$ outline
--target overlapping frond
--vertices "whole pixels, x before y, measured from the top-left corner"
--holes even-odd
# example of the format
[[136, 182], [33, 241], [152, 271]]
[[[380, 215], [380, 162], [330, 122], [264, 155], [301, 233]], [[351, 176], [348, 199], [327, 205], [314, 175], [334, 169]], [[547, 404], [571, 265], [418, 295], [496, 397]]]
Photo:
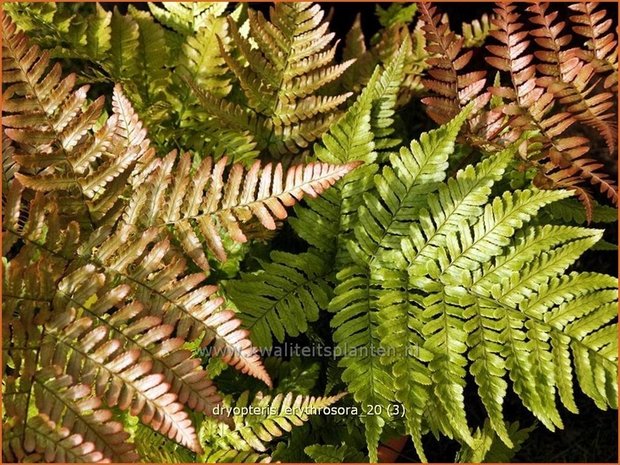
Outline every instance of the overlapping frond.
[[174, 251], [169, 239], [158, 240], [158, 229], [152, 228], [137, 234], [130, 226], [124, 226], [111, 236], [105, 228], [96, 231], [80, 250], [85, 252], [93, 249], [92, 260], [106, 272], [135, 287], [136, 296], [150, 315], [161, 316], [163, 323], [173, 325], [174, 335], [188, 341], [199, 339], [202, 347], [212, 344], [211, 352], [213, 356], [219, 356], [227, 363], [241, 371], [264, 381], [267, 385], [271, 384], [269, 377], [248, 338], [248, 332], [239, 328], [241, 322], [232, 311], [222, 308], [225, 300], [217, 294], [217, 286], [202, 284], [205, 278], [203, 273], [187, 274], [185, 259]]
[[[402, 66], [402, 76], [398, 85], [396, 105], [402, 107], [423, 92], [423, 86], [421, 80], [427, 65], [425, 61], [428, 57], [425, 47], [425, 38], [421, 26], [423, 21], [417, 21], [412, 31], [409, 27], [413, 16], [417, 10], [417, 4], [402, 8], [398, 5], [386, 9], [382, 21], [383, 28], [370, 38], [370, 46], [366, 46], [366, 39], [362, 29], [360, 15], [356, 18], [345, 38], [343, 57], [347, 59], [355, 59], [355, 61], [335, 83], [344, 90], [359, 93], [368, 84], [377, 65], [387, 66], [403, 46], [407, 47]], [[378, 13], [380, 19], [383, 13]]]
[[[140, 359], [141, 351], [128, 349], [116, 339], [109, 337], [108, 329], [101, 325], [91, 329], [93, 321], [87, 317], [76, 318], [77, 313], [67, 310], [47, 324], [39, 354], [40, 363], [44, 366], [54, 363], [60, 366], [67, 366], [68, 374], [78, 380], [87, 379], [94, 387], [95, 395], [103, 399], [108, 406], [130, 411], [132, 415], [140, 417], [142, 422], [192, 450], [198, 450], [198, 445], [192, 424], [181, 403], [176, 401], [176, 395], [169, 393], [170, 387], [164, 380], [164, 376], [151, 371], [152, 362]], [[74, 292], [78, 295], [88, 290], [77, 288]], [[72, 300], [77, 298], [73, 295], [67, 295]]]
[[465, 73], [461, 72], [471, 60], [474, 51], [462, 51], [465, 41], [465, 37], [457, 37], [455, 33], [451, 31], [448, 22], [442, 20], [442, 16], [436, 12], [436, 8], [421, 2], [420, 9], [424, 23], [423, 28], [426, 38], [426, 49], [429, 56], [427, 62], [429, 66], [428, 73], [431, 77], [422, 80], [424, 86], [437, 96], [425, 97], [422, 101], [426, 106], [426, 110], [430, 117], [439, 124], [443, 124], [457, 115], [464, 106], [474, 100], [476, 109], [484, 106], [490, 98], [489, 92], [483, 92], [486, 85], [486, 72], [480, 71]]
[[595, 70], [592, 64], [583, 62], [579, 57], [579, 49], [562, 49], [572, 41], [571, 34], [564, 34], [565, 22], [555, 22], [558, 12], [549, 12], [547, 4], [542, 3], [529, 6], [527, 10], [533, 13], [532, 22], [540, 27], [530, 32], [536, 42], [543, 50], [536, 52], [536, 57], [543, 63], [536, 67], [542, 74], [549, 77], [538, 80], [558, 98], [560, 102], [567, 105], [567, 111], [572, 114], [580, 122], [596, 129], [605, 140], [611, 153], [616, 151], [617, 129], [615, 122], [615, 115], [609, 111], [613, 106], [613, 94], [609, 92], [594, 93], [597, 84]]
[[274, 396], [257, 393], [251, 401], [247, 391], [239, 396], [234, 405], [235, 409], [243, 413], [243, 408], [249, 408], [249, 414], [234, 415], [234, 427], [219, 431], [215, 438], [208, 438], [221, 444], [227, 444], [229, 449], [240, 451], [250, 451], [263, 452], [267, 450], [267, 444], [277, 438], [308, 421], [310, 416], [320, 414], [322, 410], [339, 401], [346, 393], [325, 397], [295, 395], [289, 392], [285, 395], [281, 393]]
[[192, 174], [190, 154], [185, 153], [179, 157], [173, 151], [165, 158], [156, 160], [145, 170], [147, 174], [135, 188], [135, 192], [123, 217], [125, 224], [146, 227], [170, 227], [185, 251], [202, 270], [210, 270], [206, 252], [207, 248], [220, 262], [227, 258], [222, 242], [222, 231], [226, 232], [236, 242], [245, 242], [247, 238], [243, 230], [244, 224], [256, 218], [266, 229], [276, 229], [276, 222], [287, 217], [286, 206], [292, 206], [305, 195], [316, 197], [359, 164], [354, 162], [338, 165], [315, 163], [290, 167], [285, 173], [280, 163], [274, 166], [270, 163], [263, 166], [257, 161], [246, 171], [241, 164], [234, 164], [225, 176], [226, 157], [215, 163], [210, 157], [204, 159]]
[[[335, 290], [335, 295], [330, 304], [330, 310], [336, 313], [332, 320], [335, 342], [353, 354], [342, 357], [341, 365], [345, 367], [343, 378], [357, 401], [364, 405], [370, 404], [387, 406], [392, 399], [391, 379], [375, 353], [380, 345], [379, 329], [381, 321], [376, 303], [377, 296], [370, 286], [372, 277], [371, 262], [382, 247], [388, 247], [395, 234], [407, 229], [402, 222], [407, 222], [424, 203], [423, 199], [444, 176], [447, 165], [447, 156], [453, 149], [454, 140], [470, 109], [468, 109], [450, 126], [444, 130], [424, 136], [421, 144], [413, 143], [410, 150], [402, 148], [399, 154], [392, 155], [391, 160], [398, 174], [386, 166], [382, 177], [376, 175], [374, 185], [378, 192], [386, 196], [387, 210], [373, 194], [365, 193], [357, 215], [359, 224], [354, 231], [356, 240], [348, 243], [348, 258], [345, 265], [337, 275], [338, 284]], [[371, 459], [375, 455], [382, 424], [387, 419], [369, 415], [365, 421], [368, 446]], [[355, 355], [357, 350], [366, 355]]]
[[617, 39], [611, 29], [613, 24], [612, 19], [607, 17], [607, 12], [603, 9], [597, 9], [599, 5], [596, 1], [571, 4], [568, 8], [580, 14], [573, 15], [569, 18], [573, 25], [572, 28], [574, 32], [588, 39], [585, 43], [587, 50], [580, 53], [580, 57], [593, 65], [597, 73], [606, 75], [604, 86], [617, 93], [618, 71], [618, 62]]
[[3, 19], [4, 40], [3, 45], [3, 82], [10, 85], [5, 92], [3, 125], [7, 136], [15, 142], [13, 160], [21, 167], [14, 175], [24, 186], [41, 191], [63, 191], [67, 198], [60, 204], [70, 215], [75, 208], [86, 209], [84, 221], [96, 225], [114, 208], [137, 159], [145, 160], [150, 156], [148, 140], [144, 129], [120, 89], [116, 87], [113, 102], [113, 114], [99, 129], [95, 129], [103, 109], [103, 96], [88, 104], [87, 95], [88, 85], [73, 91], [76, 77], [73, 73], [62, 79], [60, 64], [50, 67], [49, 53], [34, 46], [30, 46], [22, 32], [18, 33], [6, 15]]
[[589, 150], [588, 139], [578, 136], [565, 136], [566, 131], [576, 122], [575, 117], [567, 111], [552, 112], [555, 100], [551, 92], [539, 86], [536, 79], [536, 68], [533, 62], [534, 56], [526, 52], [530, 42], [527, 38], [528, 33], [518, 21], [519, 16], [514, 5], [500, 3], [495, 10], [497, 16], [493, 21], [497, 29], [490, 34], [503, 45], [486, 46], [493, 56], [487, 57], [487, 62], [501, 71], [507, 72], [510, 76], [512, 88], [500, 87], [492, 89], [492, 93], [510, 101], [501, 110], [512, 119], [510, 123], [512, 131], [530, 127], [539, 131], [543, 138], [541, 142], [543, 146], [542, 156], [546, 162], [543, 166], [543, 177], [538, 182], [539, 186], [547, 187], [547, 184], [575, 189], [586, 206], [587, 211], [590, 211], [590, 196], [580, 184], [580, 180], [587, 180], [598, 187], [612, 202], [617, 203], [617, 189], [610, 177], [599, 169], [603, 166], [600, 162], [584, 156]]
[[[4, 445], [19, 454], [19, 449], [28, 442], [27, 425], [33, 420], [30, 402], [34, 401], [40, 415], [46, 416], [51, 427], [73, 432], [84, 441], [92, 442], [93, 448], [105, 458], [123, 461], [134, 456], [120, 425], [109, 421], [111, 412], [95, 410], [104, 402], [109, 408], [118, 405], [122, 410], [131, 407], [134, 414], [142, 414], [143, 421], [154, 428], [170, 435], [189, 447], [196, 447], [193, 429], [181, 404], [175, 402], [176, 395], [168, 393], [170, 385], [162, 382], [163, 375], [150, 374], [152, 360], [138, 360], [142, 352], [135, 348], [129, 352], [123, 352], [127, 347], [120, 340], [109, 338], [109, 329], [103, 325], [93, 327], [93, 320], [83, 313], [106, 313], [128, 293], [127, 285], [106, 289], [105, 275], [95, 273], [93, 265], [67, 267], [70, 258], [63, 257], [75, 244], [77, 224], [64, 231], [51, 230], [51, 239], [44, 235], [49, 231], [32, 229], [44, 218], [52, 225], [59, 224], [53, 210], [46, 214], [39, 206], [43, 197], [40, 193], [30, 205], [29, 217], [24, 228], [18, 231], [5, 221], [5, 234], [18, 236], [27, 241], [16, 257], [5, 264], [4, 299], [6, 321], [5, 328], [11, 337], [3, 341], [4, 355], [15, 363], [8, 374], [4, 400], [8, 416], [14, 424]], [[49, 382], [50, 375], [46, 370], [53, 369], [63, 373], [66, 368], [66, 378], [56, 376], [55, 382]], [[34, 273], [35, 281], [26, 279], [26, 273]], [[9, 439], [21, 428], [21, 434], [15, 434], [16, 444]], [[58, 403], [50, 402], [50, 395], [55, 396]], [[62, 415], [62, 408], [70, 409]]]
[[[296, 153], [303, 150], [326, 131], [338, 116], [338, 107], [344, 103], [350, 94], [330, 95], [320, 95], [316, 92], [336, 78], [351, 64], [351, 60], [338, 64], [333, 64], [337, 45], [332, 45], [334, 33], [327, 33], [328, 24], [322, 21], [324, 14], [319, 4], [305, 3], [279, 3], [271, 8], [269, 21], [260, 13], [249, 10], [249, 37], [243, 37], [236, 22], [229, 18], [231, 42], [228, 48], [220, 41], [221, 52], [228, 66], [235, 76], [244, 93], [250, 111], [261, 128], [256, 135], [260, 149], [269, 151], [273, 156], [280, 157], [286, 153]], [[256, 43], [259, 47], [255, 48], [252, 43]]]
[[[169, 240], [157, 240], [157, 232], [132, 233], [125, 228], [111, 235], [105, 227], [94, 232], [80, 246], [78, 225], [73, 223], [61, 230], [56, 207], [39, 192], [29, 206], [25, 223], [21, 209], [26, 208], [20, 197], [24, 187], [15, 180], [8, 194], [3, 227], [5, 254], [19, 240], [26, 242], [5, 266], [4, 295], [5, 329], [12, 337], [4, 340], [5, 360], [13, 360], [14, 364], [7, 378], [17, 380], [16, 388], [4, 390], [8, 416], [18, 425], [29, 423], [28, 404], [23, 402], [33, 387], [32, 376], [41, 368], [54, 365], [67, 370], [72, 379], [91, 386], [95, 396], [109, 406], [115, 406], [139, 416], [144, 423], [190, 448], [198, 450], [192, 426], [183, 406], [209, 414], [219, 401], [219, 396], [199, 361], [182, 347], [184, 341], [201, 338], [203, 347], [212, 344], [212, 353], [243, 372], [253, 375], [270, 384], [270, 380], [247, 338], [247, 331], [238, 329], [241, 323], [230, 310], [220, 309], [224, 299], [215, 296], [215, 286], [199, 286], [204, 277], [200, 274], [184, 275], [185, 261], [171, 250]], [[81, 433], [87, 441], [94, 441], [98, 451], [119, 458], [126, 452], [117, 435], [95, 441], [90, 430]]]
[[[456, 137], [469, 112], [470, 107], [448, 126], [437, 131], [422, 135], [421, 143], [413, 142], [410, 150], [402, 149], [399, 156], [394, 155], [391, 160], [394, 168], [386, 167], [381, 175], [375, 177], [373, 194], [366, 194], [364, 205], [359, 212], [359, 224], [355, 230], [355, 241], [350, 244], [349, 251], [357, 266], [368, 269], [364, 277], [356, 275], [355, 282], [347, 280], [350, 284], [342, 289], [353, 287], [365, 290], [370, 296], [368, 300], [368, 311], [380, 313], [380, 309], [385, 309], [388, 302], [382, 292], [374, 290], [372, 286], [383, 274], [383, 267], [374, 266], [377, 258], [393, 249], [400, 249], [400, 240], [408, 231], [411, 222], [430, 201], [427, 196], [436, 189], [445, 176], [448, 156], [453, 150]], [[488, 191], [489, 182], [502, 173], [508, 158], [504, 156], [485, 167], [488, 179], [478, 173], [480, 180], [472, 172], [460, 173], [457, 177], [462, 184], [462, 198], [455, 198], [454, 205], [468, 212], [483, 192]], [[403, 315], [393, 314], [387, 318], [379, 320], [378, 336], [398, 339], [402, 342], [407, 339], [406, 325], [402, 320]], [[409, 408], [416, 408], [411, 403], [412, 396], [397, 391], [395, 396]], [[418, 447], [421, 432], [420, 425], [416, 426], [410, 423], [410, 431]], [[400, 359], [402, 363], [409, 364], [413, 362], [408, 356]], [[446, 208], [446, 215], [450, 215], [447, 204], [442, 206]], [[358, 303], [356, 309], [367, 308]], [[440, 193], [441, 199], [446, 198], [445, 193]], [[456, 216], [455, 222], [461, 220]], [[437, 204], [436, 209], [442, 208]]]
[[240, 279], [227, 283], [226, 290], [229, 297], [240, 310], [239, 316], [250, 331], [253, 342], [260, 347], [272, 347], [273, 338], [280, 342], [284, 341], [285, 335], [296, 336], [307, 331], [309, 323], [318, 320], [320, 311], [326, 309], [330, 298], [331, 290], [327, 283], [327, 276], [332, 271], [318, 253], [293, 254], [274, 251], [270, 255], [271, 261], [264, 264], [262, 272], [241, 274]]

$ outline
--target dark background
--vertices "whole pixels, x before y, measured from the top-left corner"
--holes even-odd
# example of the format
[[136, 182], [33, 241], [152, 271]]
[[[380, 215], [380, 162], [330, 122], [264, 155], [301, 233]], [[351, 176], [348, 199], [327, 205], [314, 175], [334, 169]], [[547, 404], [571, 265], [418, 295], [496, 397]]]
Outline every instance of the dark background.
[[[618, 418], [616, 410], [602, 412], [576, 388], [575, 397], [581, 414], [575, 415], [560, 407], [561, 416], [564, 422], [564, 430], [551, 432], [539, 424], [514, 458], [513, 462], [618, 462]], [[320, 2], [326, 11], [334, 9], [330, 28], [339, 38], [343, 38], [349, 30], [357, 14], [361, 14], [362, 27], [367, 40], [381, 27], [375, 16], [376, 2], [358, 2], [346, 3]], [[492, 13], [493, 3], [448, 3], [434, 2], [439, 10], [448, 14], [453, 30], [460, 32], [462, 22], [468, 22], [486, 13]], [[452, 462], [458, 450], [457, 444], [444, 438], [437, 442], [430, 434], [424, 440], [428, 459], [432, 462]], [[535, 421], [533, 415], [523, 407], [520, 400], [509, 390], [504, 409], [506, 418], [512, 421], [519, 421], [522, 427], [531, 426]], [[616, 274], [617, 259], [615, 252], [597, 252], [588, 257], [582, 265], [584, 269]], [[472, 424], [481, 425], [485, 417], [484, 409], [477, 397], [473, 380], [468, 380], [467, 405], [471, 408], [467, 415]], [[418, 462], [417, 456], [410, 441], [399, 458], [399, 462]], [[566, 3], [555, 2], [551, 5], [550, 10], [559, 10], [561, 20], [568, 21], [569, 10]], [[617, 30], [618, 18], [618, 3], [603, 3]], [[268, 14], [270, 3], [252, 2], [252, 7]], [[108, 10], [116, 6], [122, 11], [126, 10], [128, 3], [108, 3], [103, 5]], [[131, 3], [138, 8], [147, 9], [146, 3]], [[390, 3], [381, 3], [386, 8]], [[526, 22], [526, 15], [521, 18]]]

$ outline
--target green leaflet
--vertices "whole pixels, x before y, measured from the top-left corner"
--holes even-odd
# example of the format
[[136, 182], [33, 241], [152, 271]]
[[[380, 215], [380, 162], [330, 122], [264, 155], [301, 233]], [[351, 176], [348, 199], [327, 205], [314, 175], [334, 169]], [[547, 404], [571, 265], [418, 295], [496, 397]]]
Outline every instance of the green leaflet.
[[110, 27], [112, 12], [106, 12], [99, 4], [95, 4], [95, 12], [92, 16], [88, 18], [88, 26], [86, 29], [86, 50], [89, 57], [99, 60], [104, 58], [106, 54], [110, 50], [111, 44], [111, 31]]
[[253, 343], [260, 347], [272, 347], [274, 337], [279, 342], [284, 342], [285, 335], [296, 336], [307, 331], [308, 323], [316, 321], [319, 316], [319, 311], [326, 308], [332, 291], [325, 278], [332, 271], [318, 253], [293, 254], [275, 251], [270, 254], [271, 261], [263, 264], [263, 271], [255, 273], [243, 273], [241, 279], [228, 282], [225, 288], [228, 294], [240, 311], [240, 316], [246, 328], [250, 330]]
[[315, 444], [305, 447], [304, 452], [313, 459], [314, 463], [326, 463], [359, 462], [365, 461], [364, 455], [360, 452], [344, 444], [339, 446]]
[[111, 25], [110, 68], [110, 72], [113, 78], [121, 81], [124, 77], [129, 78], [138, 75], [139, 25], [129, 16], [121, 15], [117, 7], [112, 14]]
[[528, 438], [531, 432], [535, 429], [535, 425], [525, 428], [521, 428], [518, 422], [512, 423], [503, 428], [507, 430], [513, 444], [514, 448], [509, 448], [499, 439], [490, 422], [486, 419], [483, 427], [475, 431], [473, 435], [474, 439], [474, 447], [463, 446], [458, 453], [455, 461], [463, 463], [490, 463], [509, 462], [513, 461], [516, 453], [520, 450], [521, 446]]

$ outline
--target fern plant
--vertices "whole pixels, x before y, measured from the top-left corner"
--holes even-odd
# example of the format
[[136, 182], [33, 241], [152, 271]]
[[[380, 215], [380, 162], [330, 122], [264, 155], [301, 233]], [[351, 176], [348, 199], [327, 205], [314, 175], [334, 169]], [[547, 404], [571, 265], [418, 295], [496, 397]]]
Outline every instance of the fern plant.
[[3, 16], [3, 368], [3, 460], [11, 462], [376, 462], [382, 459], [417, 461], [506, 462], [540, 454], [535, 439], [544, 428], [558, 435], [571, 427], [565, 410], [606, 419], [599, 410], [617, 409], [617, 277], [607, 254], [616, 252], [617, 195], [611, 158], [616, 152], [617, 41], [610, 14], [593, 2], [566, 6], [500, 4], [455, 31], [453, 20], [429, 3], [376, 6], [377, 30], [364, 32], [365, 18], [357, 14], [344, 38], [328, 31], [341, 12], [326, 14], [318, 3], [278, 3], [268, 8], [246, 4], [169, 2], [120, 8], [103, 4], [19, 3], [5, 4]]
[[[271, 177], [271, 165], [261, 170], [258, 164], [245, 175], [240, 165], [234, 166], [226, 183], [211, 172], [209, 157], [196, 170], [194, 180], [204, 177], [188, 194], [190, 210], [180, 211], [189, 175], [189, 154], [182, 156], [177, 165], [185, 175], [168, 192], [162, 183], [177, 159], [174, 152], [164, 159], [155, 158], [142, 125], [119, 86], [115, 90], [112, 115], [95, 130], [105, 100], [101, 97], [85, 107], [87, 86], [73, 92], [74, 74], [61, 79], [59, 64], [49, 67], [49, 57], [26, 39], [5, 16], [3, 20], [6, 96], [5, 135], [17, 145], [13, 159], [19, 167], [8, 182], [3, 222], [4, 270], [4, 401], [6, 416], [3, 452], [10, 461], [43, 458], [48, 461], [134, 461], [138, 455], [112, 410], [126, 411], [152, 429], [197, 453], [202, 450], [186, 408], [208, 416], [221, 399], [199, 360], [183, 347], [184, 341], [197, 341], [201, 347], [210, 346], [212, 355], [271, 386], [271, 381], [233, 311], [224, 308], [216, 286], [203, 284], [205, 273], [192, 273], [171, 239], [177, 238], [194, 260], [208, 269], [197, 257], [193, 220], [202, 224], [202, 237], [222, 259], [220, 226], [233, 231], [235, 240], [245, 240], [239, 224], [256, 215], [267, 227], [276, 228], [269, 211], [281, 219], [286, 216], [283, 205], [291, 205], [305, 193], [316, 195], [356, 165], [343, 165], [343, 170], [323, 163], [289, 168], [285, 183], [279, 164]], [[198, 215], [193, 209], [211, 204], [217, 208]], [[169, 207], [169, 216], [158, 217], [161, 203]], [[213, 168], [222, 174], [226, 159]], [[141, 187], [155, 186], [156, 192]], [[170, 223], [175, 233], [164, 227]]]

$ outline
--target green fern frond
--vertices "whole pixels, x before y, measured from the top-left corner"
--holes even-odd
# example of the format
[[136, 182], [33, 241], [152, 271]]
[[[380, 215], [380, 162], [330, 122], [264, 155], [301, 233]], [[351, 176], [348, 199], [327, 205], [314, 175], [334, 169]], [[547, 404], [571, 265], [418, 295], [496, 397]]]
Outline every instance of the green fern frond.
[[95, 11], [87, 20], [88, 27], [86, 29], [86, 54], [92, 59], [99, 60], [104, 58], [111, 47], [111, 21], [112, 13], [105, 11], [101, 5], [95, 3]]
[[417, 10], [417, 4], [403, 5], [396, 3], [392, 3], [388, 8], [384, 8], [379, 5], [376, 5], [375, 12], [381, 26], [388, 28], [396, 24], [408, 24], [412, 22]]
[[330, 257], [334, 257], [338, 248], [338, 244], [335, 240], [340, 233], [341, 192], [338, 191], [338, 186], [335, 186], [323, 195], [315, 199], [308, 201], [304, 204], [297, 204], [294, 208], [295, 216], [290, 217], [289, 223], [297, 235], [309, 244]]
[[[326, 131], [338, 116], [338, 108], [350, 95], [316, 95], [317, 91], [338, 77], [352, 63], [333, 64], [336, 48], [330, 45], [335, 34], [326, 32], [328, 24], [323, 22], [324, 14], [319, 5], [308, 3], [281, 3], [272, 7], [269, 21], [261, 14], [248, 9], [250, 31], [249, 38], [244, 37], [234, 20], [229, 19], [230, 36], [232, 40], [228, 46], [220, 40], [221, 53], [242, 89], [250, 112], [254, 115], [262, 129], [256, 136], [261, 150], [268, 150], [273, 156], [280, 157], [286, 153], [299, 153]], [[259, 48], [253, 47], [254, 42]]]
[[163, 2], [161, 7], [155, 4], [149, 4], [149, 8], [154, 17], [162, 24], [183, 36], [189, 36], [197, 32], [208, 25], [212, 18], [222, 16], [228, 6], [228, 2]]
[[[364, 318], [364, 308], [368, 305], [364, 292], [357, 292], [356, 286], [368, 279], [366, 270], [352, 262], [346, 247], [346, 239], [351, 236], [362, 204], [367, 200], [362, 194], [372, 186], [372, 176], [376, 168], [372, 164], [367, 168], [358, 169], [354, 175], [347, 178], [337, 191], [333, 190], [321, 199], [309, 203], [309, 208], [297, 210], [297, 220], [292, 222], [294, 228], [313, 245], [322, 250], [336, 252], [335, 260], [339, 269], [345, 268], [336, 276], [341, 283], [336, 289], [336, 295], [330, 304], [330, 310], [337, 312], [332, 321], [332, 326], [337, 327], [333, 340], [342, 346], [369, 349], [380, 346], [376, 333], [379, 322], [374, 320], [373, 313], [369, 307]], [[376, 71], [369, 84], [345, 115], [323, 138], [321, 144], [316, 144], [315, 153], [319, 159], [338, 160], [365, 157], [367, 162], [375, 159], [374, 144], [366, 135], [372, 127], [371, 115], [373, 104], [385, 96], [394, 68], [389, 66], [383, 73]], [[346, 367], [343, 380], [352, 383], [349, 387], [361, 404], [386, 405], [391, 396], [389, 377], [375, 355], [361, 361], [354, 357], [345, 357], [342, 363]], [[369, 415], [364, 420], [367, 424], [368, 442], [376, 446], [384, 419]], [[372, 377], [376, 384], [357, 373], [355, 367]], [[360, 336], [352, 347], [349, 341], [358, 330]], [[394, 58], [395, 67], [402, 62], [402, 53]], [[367, 327], [361, 325], [365, 317], [369, 319]], [[371, 444], [370, 448], [371, 459], [374, 452]], [[322, 233], [330, 230], [329, 236]], [[407, 50], [404, 45], [400, 51]]]
[[263, 271], [256, 273], [245, 273], [237, 280], [228, 282], [225, 287], [230, 298], [240, 310], [239, 316], [250, 331], [254, 344], [260, 347], [271, 347], [274, 338], [279, 342], [284, 342], [285, 335], [296, 336], [307, 331], [309, 323], [318, 320], [320, 310], [326, 309], [330, 298], [331, 290], [326, 281], [327, 276], [332, 271], [319, 254], [310, 252], [297, 255], [275, 251], [270, 254], [271, 262], [263, 264]]
[[373, 134], [373, 128], [389, 134], [391, 98], [394, 80], [394, 74], [398, 74], [399, 65], [402, 55], [398, 55], [386, 70], [376, 69], [368, 85], [341, 119], [314, 146], [315, 156], [321, 161], [341, 163], [362, 160], [365, 164], [320, 198], [307, 202], [307, 208], [295, 207], [296, 217], [291, 219], [291, 224], [299, 235], [320, 250], [334, 250], [338, 262], [346, 252], [344, 238], [351, 235], [362, 200], [362, 194], [372, 186], [372, 177], [377, 169], [375, 162], [377, 156]]
[[[570, 195], [564, 191], [522, 191], [490, 199], [492, 183], [500, 179], [516, 147], [483, 161], [474, 167], [466, 167], [446, 182], [430, 184], [436, 193], [425, 191], [404, 227], [391, 220], [403, 198], [404, 170], [394, 172], [388, 167], [375, 182], [381, 201], [367, 194], [356, 231], [356, 239], [349, 249], [358, 264], [371, 263], [371, 283], [366, 294], [375, 300], [381, 324], [382, 346], [393, 350], [382, 358], [391, 368], [396, 387], [395, 396], [407, 409], [406, 425], [422, 458], [421, 435], [425, 421], [449, 436], [455, 436], [472, 447], [476, 442], [470, 433], [465, 416], [463, 395], [466, 369], [472, 373], [494, 430], [508, 447], [512, 444], [500, 409], [508, 386], [504, 378], [509, 373], [515, 390], [528, 408], [550, 428], [561, 425], [554, 398], [556, 384], [564, 405], [574, 410], [572, 398], [573, 372], [568, 351], [578, 351], [587, 366], [596, 366], [606, 382], [606, 388], [595, 388], [577, 365], [578, 379], [583, 379], [584, 389], [601, 407], [614, 404], [610, 395], [614, 370], [606, 355], [596, 354], [597, 350], [609, 355], [616, 343], [610, 337], [608, 303], [616, 298], [603, 290], [618, 285], [613, 277], [582, 275], [556, 281], [576, 259], [600, 239], [600, 231], [565, 226], [534, 226], [522, 229], [537, 211]], [[584, 318], [584, 332], [568, 339], [562, 318]], [[601, 343], [586, 350], [574, 341], [597, 329], [591, 339]], [[556, 324], [547, 312], [560, 305]], [[346, 301], [358, 308], [359, 304], [349, 290]], [[359, 274], [352, 275], [356, 284], [363, 283]], [[407, 157], [391, 160], [395, 167]], [[576, 286], [572, 295], [565, 280]], [[383, 232], [393, 229], [392, 240]], [[592, 317], [576, 314], [578, 308]], [[424, 189], [424, 184], [415, 183], [417, 189]], [[561, 302], [576, 299], [573, 305]]]
[[338, 446], [332, 445], [314, 444], [304, 448], [304, 452], [316, 463], [341, 463], [346, 462], [350, 463], [367, 461], [362, 453], [352, 447], [345, 444]]
[[236, 401], [234, 407], [239, 413], [234, 416], [234, 427], [230, 429], [226, 426], [216, 430], [208, 440], [214, 441], [222, 447], [239, 451], [247, 451], [266, 452], [268, 443], [308, 421], [310, 416], [319, 414], [322, 410], [334, 404], [346, 394], [344, 393], [328, 397], [321, 397], [294, 395], [290, 393], [272, 396], [259, 393], [250, 401], [247, 390]]
[[128, 12], [138, 26], [139, 35], [138, 42], [137, 65], [138, 73], [134, 75], [123, 75], [124, 78], [130, 77], [133, 83], [138, 89], [140, 101], [136, 103], [141, 109], [146, 109], [159, 101], [167, 86], [168, 72], [165, 68], [169, 65], [170, 57], [165, 41], [165, 30], [147, 13], [130, 6]]
[[388, 155], [387, 151], [396, 147], [401, 143], [400, 139], [394, 137], [395, 130], [394, 123], [394, 116], [401, 88], [404, 84], [406, 59], [411, 53], [409, 41], [404, 41], [394, 55], [386, 64], [385, 69], [377, 81], [376, 86], [376, 93], [371, 116], [371, 127], [373, 131], [376, 150], [380, 153], [380, 160], [382, 161], [386, 159]]

